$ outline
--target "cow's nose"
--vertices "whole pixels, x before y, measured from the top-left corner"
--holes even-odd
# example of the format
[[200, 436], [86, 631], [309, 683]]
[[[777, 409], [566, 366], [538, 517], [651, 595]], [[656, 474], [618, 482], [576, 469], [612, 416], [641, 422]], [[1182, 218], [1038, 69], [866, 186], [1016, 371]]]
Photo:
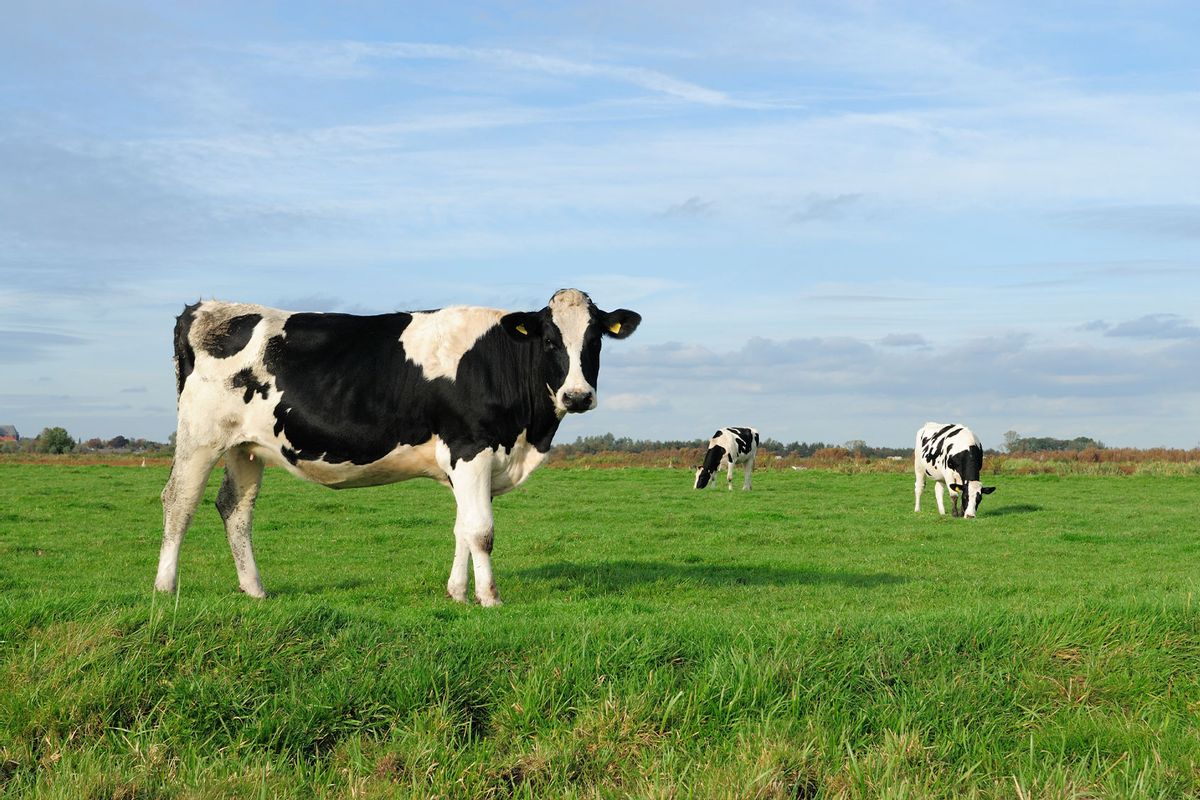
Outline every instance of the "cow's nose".
[[564, 394], [563, 399], [564, 405], [568, 411], [576, 412], [590, 410], [594, 394], [588, 390], [582, 392], [568, 392]]

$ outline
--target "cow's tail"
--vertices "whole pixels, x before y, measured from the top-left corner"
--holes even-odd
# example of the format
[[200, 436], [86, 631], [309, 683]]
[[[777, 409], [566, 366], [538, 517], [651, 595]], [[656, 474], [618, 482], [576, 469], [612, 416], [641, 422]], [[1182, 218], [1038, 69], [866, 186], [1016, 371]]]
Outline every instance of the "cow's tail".
[[185, 306], [184, 311], [177, 317], [174, 332], [174, 358], [177, 382], [177, 396], [182, 393], [186, 381], [193, 370], [195, 362], [195, 353], [189, 341], [189, 333], [195, 318], [195, 313], [200, 305], [199, 300], [194, 304]]

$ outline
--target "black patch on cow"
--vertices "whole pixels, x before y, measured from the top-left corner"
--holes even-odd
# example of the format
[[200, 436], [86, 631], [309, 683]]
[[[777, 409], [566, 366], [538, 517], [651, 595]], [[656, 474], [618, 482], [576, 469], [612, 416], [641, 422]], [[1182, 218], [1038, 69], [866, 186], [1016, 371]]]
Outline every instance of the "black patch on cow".
[[703, 469], [708, 472], [714, 472], [721, 467], [727, 452], [723, 446], [717, 445], [713, 445], [707, 450], [703, 465]]
[[184, 311], [177, 317], [174, 332], [174, 352], [176, 365], [177, 383], [177, 394], [181, 394], [187, 379], [193, 371], [195, 362], [195, 353], [189, 341], [190, 330], [195, 318], [195, 313], [200, 305], [199, 301], [193, 305], [185, 305]]
[[[460, 360], [454, 383], [445, 382], [452, 390], [440, 399], [435, 431], [451, 449], [452, 462], [470, 457], [484, 449], [500, 446], [511, 449], [524, 430], [528, 441], [540, 452], [548, 452], [560, 422], [547, 386], [559, 387], [565, 382], [569, 363], [559, 335], [556, 346], [548, 346], [545, 341], [515, 342], [497, 325], [479, 338]], [[548, 324], [545, 333], [557, 332], [557, 326]], [[596, 387], [597, 374], [593, 374], [588, 381]], [[596, 370], [599, 365], [597, 343]]]
[[285, 450], [288, 461], [322, 459], [332, 463], [366, 464], [382, 458], [399, 443], [419, 443], [428, 440], [431, 433], [427, 423], [414, 425], [412, 421], [425, 419], [423, 399], [428, 395], [420, 368], [408, 362], [399, 338], [413, 317], [403, 313], [369, 316], [301, 313], [288, 316], [281, 335], [268, 340], [262, 361], [282, 396], [274, 411], [276, 432], [284, 432], [295, 449], [291, 455]]
[[922, 437], [922, 456], [927, 462], [935, 463], [944, 452], [947, 456], [954, 450], [952, 439], [963, 430], [962, 426], [955, 424], [949, 424], [944, 426], [930, 437]]
[[420, 367], [409, 361], [399, 338], [413, 318], [407, 312], [372, 316], [336, 314], [294, 314], [285, 321], [282, 335], [269, 339], [263, 361], [282, 396], [274, 411], [277, 435], [282, 431], [296, 450], [282, 453], [289, 461], [322, 459], [331, 463], [367, 464], [378, 460], [400, 445], [420, 445], [436, 434], [450, 448], [452, 464], [492, 447], [512, 448], [524, 430], [530, 443], [541, 452], [548, 451], [559, 423], [547, 386], [562, 386], [568, 364], [556, 326], [549, 324], [543, 338], [515, 340], [498, 325], [484, 333], [461, 358], [454, 382], [445, 378], [426, 379]]
[[980, 445], [973, 443], [970, 447], [956, 452], [952, 452], [947, 461], [948, 466], [959, 475], [964, 484], [969, 481], [979, 481], [983, 460], [983, 451]]
[[594, 305], [589, 304], [591, 321], [584, 334], [580, 356], [581, 371], [587, 383], [593, 387], [597, 386], [602, 338], [602, 330], [597, 309]]
[[243, 401], [249, 404], [256, 393], [261, 393], [262, 399], [267, 400], [271, 384], [260, 381], [249, 367], [240, 370], [232, 376], [229, 383], [231, 388], [244, 388]]
[[957, 428], [956, 424], [950, 424], [944, 426], [935, 433], [934, 433], [932, 438], [936, 439], [940, 437], [945, 434], [953, 428]]
[[248, 343], [253, 333], [253, 329], [262, 319], [261, 314], [246, 314], [233, 317], [215, 326], [202, 337], [201, 347], [208, 354], [218, 358], [228, 358], [240, 352]]
[[756, 441], [756, 436], [749, 428], [739, 427], [734, 427], [725, 429], [733, 433], [737, 446], [737, 456], [749, 454], [752, 441]]
[[[551, 313], [547, 308], [538, 314], [541, 323], [537, 327], [540, 332], [540, 338], [534, 338], [533, 343], [540, 346], [545, 369], [550, 373], [559, 377], [549, 386], [556, 387], [561, 386], [569, 370], [569, 355], [566, 350], [560, 329], [553, 322]], [[595, 387], [594, 377], [588, 381]], [[597, 356], [597, 371], [598, 369], [598, 354]]]

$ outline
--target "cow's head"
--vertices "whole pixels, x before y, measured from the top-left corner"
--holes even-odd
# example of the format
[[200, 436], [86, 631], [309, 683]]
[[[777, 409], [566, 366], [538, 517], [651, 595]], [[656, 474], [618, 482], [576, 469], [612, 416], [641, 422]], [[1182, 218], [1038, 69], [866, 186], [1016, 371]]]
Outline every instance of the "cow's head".
[[537, 312], [514, 312], [502, 317], [501, 324], [506, 333], [515, 340], [542, 343], [541, 373], [559, 415], [585, 412], [597, 406], [597, 384], [602, 336], [623, 339], [633, 333], [642, 319], [638, 313], [624, 309], [606, 312], [596, 307], [587, 294], [575, 289], [563, 289], [554, 294], [545, 308]]
[[997, 487], [985, 486], [979, 481], [968, 481], [966, 485], [958, 483], [951, 483], [949, 489], [961, 493], [962, 513], [963, 518], [974, 518], [980, 506], [983, 495], [993, 493]]
[[707, 486], [716, 472], [721, 466], [726, 455], [726, 449], [720, 445], [713, 445], [706, 450], [704, 463], [696, 468], [694, 488], [702, 489]]

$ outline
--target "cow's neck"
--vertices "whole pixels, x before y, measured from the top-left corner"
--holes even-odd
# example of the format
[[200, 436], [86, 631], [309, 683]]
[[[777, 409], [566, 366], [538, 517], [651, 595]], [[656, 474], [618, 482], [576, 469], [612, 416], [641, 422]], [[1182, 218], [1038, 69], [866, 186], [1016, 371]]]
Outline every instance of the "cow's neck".
[[[549, 450], [562, 419], [557, 412], [546, 383], [535, 378], [531, 383], [532, 389], [528, 402], [529, 418], [526, 423], [527, 439], [538, 451], [545, 452]], [[533, 373], [540, 376], [540, 370]]]

